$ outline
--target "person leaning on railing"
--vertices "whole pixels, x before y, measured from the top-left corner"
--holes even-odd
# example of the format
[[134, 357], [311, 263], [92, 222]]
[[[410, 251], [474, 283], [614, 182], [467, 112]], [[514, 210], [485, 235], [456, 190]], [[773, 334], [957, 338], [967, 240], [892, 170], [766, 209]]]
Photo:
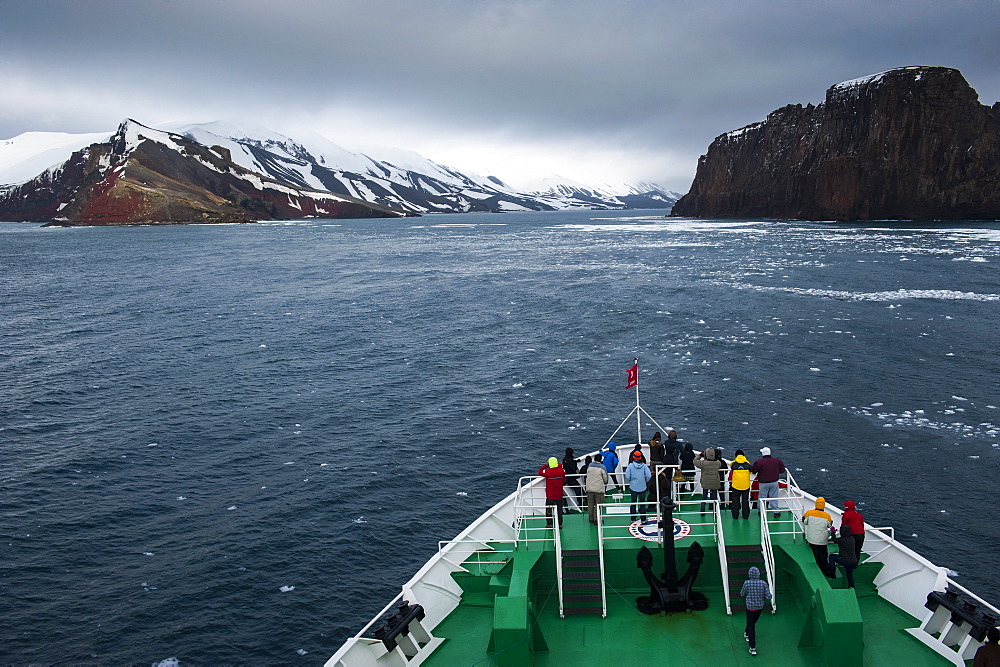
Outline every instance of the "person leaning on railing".
[[770, 447], [763, 447], [760, 451], [762, 456], [751, 466], [751, 472], [757, 473], [760, 499], [775, 499], [769, 507], [766, 503], [762, 508], [762, 513], [770, 509], [776, 519], [780, 517], [780, 506], [777, 501], [779, 494], [779, 476], [787, 471], [781, 459], [772, 456]]
[[742, 519], [749, 519], [750, 513], [751, 465], [741, 449], [737, 450], [731, 467], [730, 482], [731, 510], [733, 519], [738, 519], [742, 510]]
[[538, 474], [545, 478], [546, 514], [546, 521], [547, 527], [551, 527], [552, 519], [548, 512], [549, 505], [554, 507], [555, 520], [557, 529], [561, 529], [564, 503], [564, 486], [566, 474], [555, 457], [550, 457], [547, 463], [540, 467]]
[[822, 572], [832, 578], [836, 576], [835, 568], [828, 563], [828, 546], [830, 539], [830, 530], [832, 526], [832, 518], [825, 510], [825, 498], [819, 496], [815, 502], [815, 508], [807, 511], [803, 514], [802, 521], [805, 538], [813, 552], [815, 561]]
[[722, 468], [722, 464], [716, 454], [716, 450], [712, 447], [708, 447], [695, 459], [694, 465], [701, 470], [701, 485], [703, 490], [701, 508], [702, 515], [706, 512], [706, 500], [719, 500], [719, 492], [722, 486], [719, 472]]
[[587, 468], [586, 479], [586, 485], [588, 512], [589, 519], [592, 524], [597, 524], [597, 517], [598, 505], [604, 501], [606, 489], [609, 479], [609, 475], [602, 463], [602, 455], [598, 453], [594, 455], [592, 464]]

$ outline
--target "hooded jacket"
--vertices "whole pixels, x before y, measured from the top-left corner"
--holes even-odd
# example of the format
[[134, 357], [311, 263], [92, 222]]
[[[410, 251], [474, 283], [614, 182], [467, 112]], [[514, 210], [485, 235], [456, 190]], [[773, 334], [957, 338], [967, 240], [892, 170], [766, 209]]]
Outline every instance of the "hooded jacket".
[[856, 505], [853, 501], [847, 500], [844, 504], [845, 511], [842, 517], [841, 525], [848, 525], [853, 535], [863, 535], [865, 532], [863, 515], [856, 511]]
[[[563, 487], [565, 480], [565, 470], [557, 464], [556, 465], [546, 464], [539, 469], [538, 474], [545, 477], [545, 494], [547, 500], [557, 500], [563, 498]], [[555, 461], [554, 457], [551, 461]]]
[[804, 529], [805, 537], [808, 543], [818, 545], [825, 545], [829, 543], [830, 528], [832, 525], [832, 518], [825, 510], [825, 498], [817, 497], [815, 504], [815, 508], [804, 513], [802, 521]]
[[703, 453], [704, 458], [695, 459], [694, 464], [702, 471], [701, 478], [701, 485], [704, 490], [717, 490], [721, 489], [721, 481], [719, 471], [723, 465], [718, 459], [714, 448], [709, 447]]
[[838, 546], [838, 554], [840, 558], [846, 566], [857, 566], [857, 559], [855, 551], [855, 542], [850, 526], [841, 524], [840, 533], [835, 539]]
[[731, 466], [731, 486], [733, 490], [744, 491], [751, 488], [751, 465], [748, 460], [742, 453], [736, 456]]
[[771, 600], [770, 588], [766, 582], [760, 579], [760, 570], [756, 567], [751, 567], [748, 574], [749, 578], [745, 581], [741, 590], [740, 595], [745, 598], [747, 610], [754, 611], [762, 609], [766, 600]]
[[619, 462], [619, 458], [615, 451], [616, 449], [616, 444], [612, 442], [608, 444], [608, 450], [603, 455], [603, 463], [606, 470], [609, 474], [615, 472]]
[[639, 461], [632, 460], [627, 467], [624, 476], [627, 483], [629, 484], [631, 491], [638, 492], [642, 492], [646, 490], [647, 484], [651, 477], [649, 466]]

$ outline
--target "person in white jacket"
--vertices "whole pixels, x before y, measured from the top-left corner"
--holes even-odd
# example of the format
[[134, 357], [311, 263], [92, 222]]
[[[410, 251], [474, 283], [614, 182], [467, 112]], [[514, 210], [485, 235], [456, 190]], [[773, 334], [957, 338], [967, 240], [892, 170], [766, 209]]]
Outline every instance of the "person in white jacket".
[[602, 454], [596, 454], [592, 464], [588, 466], [586, 476], [586, 484], [587, 502], [589, 519], [592, 524], [597, 524], [597, 517], [598, 505], [604, 501], [606, 488], [609, 481], [609, 476], [607, 470], [602, 464]]
[[828, 560], [828, 551], [827, 546], [829, 542], [832, 518], [825, 510], [825, 498], [817, 497], [814, 509], [809, 510], [803, 514], [802, 521], [806, 540], [813, 552], [815, 560], [821, 571], [829, 577], [835, 577], [835, 571], [830, 566]]

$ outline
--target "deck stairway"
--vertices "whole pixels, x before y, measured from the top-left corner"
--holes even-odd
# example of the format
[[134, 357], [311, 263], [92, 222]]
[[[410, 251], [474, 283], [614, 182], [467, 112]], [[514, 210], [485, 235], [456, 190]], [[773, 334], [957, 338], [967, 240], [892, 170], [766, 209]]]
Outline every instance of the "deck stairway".
[[585, 550], [562, 550], [562, 570], [564, 597], [564, 614], [582, 614], [603, 615], [603, 607], [601, 589], [602, 585], [598, 550], [593, 549]]
[[740, 591], [744, 582], [748, 579], [748, 569], [755, 566], [761, 571], [763, 579], [765, 570], [764, 559], [760, 544], [752, 545], [727, 545], [725, 549], [728, 563], [728, 580], [727, 584], [730, 590], [731, 607], [734, 612], [741, 612], [746, 610], [745, 601], [740, 596]]

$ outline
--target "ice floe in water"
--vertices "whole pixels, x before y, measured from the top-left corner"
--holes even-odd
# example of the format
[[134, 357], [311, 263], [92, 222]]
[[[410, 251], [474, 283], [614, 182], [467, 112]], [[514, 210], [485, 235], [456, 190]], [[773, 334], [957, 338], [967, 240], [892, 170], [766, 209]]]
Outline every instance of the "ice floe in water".
[[300, 648], [296, 651], [300, 656], [304, 656], [308, 654], [308, 651]]
[[152, 667], [179, 667], [180, 663], [179, 659], [175, 657], [171, 657], [154, 663], [152, 663]]
[[[750, 290], [762, 292], [782, 292], [807, 296], [816, 296], [851, 301], [871, 301], [875, 302], [894, 301], [901, 299], [930, 299], [953, 300], [968, 300], [989, 302], [1000, 301], [1000, 294], [965, 292], [953, 290], [937, 290], [901, 289], [894, 291], [870, 292], [854, 292], [841, 290], [754, 285], [747, 283], [725, 283], [730, 286], [739, 289]], [[894, 303], [890, 308], [898, 307]]]
[[228, 511], [236, 510], [237, 508], [238, 507], [234, 505], [227, 508]]
[[369, 523], [365, 520], [364, 520], [363, 516], [357, 518], [352, 520], [352, 523], [359, 524], [364, 524]]
[[281, 586], [279, 589], [280, 592], [289, 592], [295, 590], [295, 586], [294, 586], [284, 585], [286, 586]]

